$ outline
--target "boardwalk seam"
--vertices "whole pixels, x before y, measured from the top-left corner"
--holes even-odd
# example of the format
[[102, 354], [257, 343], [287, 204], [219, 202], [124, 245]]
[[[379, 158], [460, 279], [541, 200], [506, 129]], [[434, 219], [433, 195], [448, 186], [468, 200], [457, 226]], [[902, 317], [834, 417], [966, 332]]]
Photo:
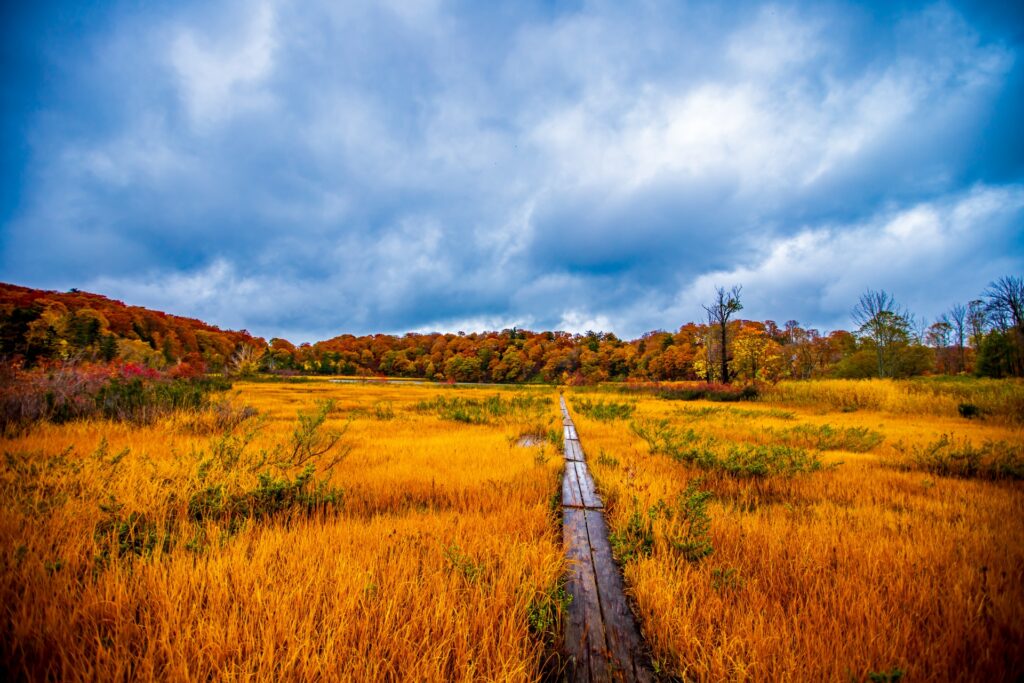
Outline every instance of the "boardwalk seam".
[[612, 555], [604, 515], [604, 505], [597, 492], [595, 482], [589, 472], [577, 429], [568, 412], [564, 397], [560, 397], [564, 431], [563, 511], [566, 551], [572, 563], [568, 585], [572, 599], [565, 624], [565, 647], [571, 667], [567, 674], [572, 681], [652, 681], [654, 677], [648, 666], [642, 637], [624, 591], [624, 581]]

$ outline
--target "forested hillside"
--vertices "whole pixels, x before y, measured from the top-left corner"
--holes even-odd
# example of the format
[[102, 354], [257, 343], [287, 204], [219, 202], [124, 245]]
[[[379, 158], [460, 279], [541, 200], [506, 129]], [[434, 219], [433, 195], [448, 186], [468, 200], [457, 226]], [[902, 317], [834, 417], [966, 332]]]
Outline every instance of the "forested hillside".
[[267, 342], [244, 331], [226, 331], [199, 321], [146, 309], [77, 290], [61, 293], [0, 284], [0, 357], [27, 368], [60, 361], [130, 362], [161, 370], [228, 371], [239, 373], [322, 374], [405, 377], [466, 382], [554, 382], [585, 383], [634, 380], [775, 381], [784, 378], [906, 376], [969, 373], [997, 377], [1024, 374], [1024, 324], [1021, 319], [1022, 280], [1009, 276], [989, 285], [982, 297], [965, 305], [956, 305], [932, 324], [922, 323], [885, 292], [867, 292], [851, 309], [858, 329], [823, 333], [792, 320], [785, 322], [741, 320], [740, 288], [718, 291], [719, 300], [706, 307], [708, 323], [685, 323], [674, 331], [652, 331], [635, 340], [622, 340], [610, 333], [591, 331], [581, 334], [556, 331], [537, 332], [515, 329], [477, 333], [342, 335], [313, 344], [296, 345], [277, 337]]
[[32, 366], [47, 361], [79, 360], [132, 362], [154, 368], [164, 368], [185, 362], [199, 371], [223, 369], [241, 345], [261, 347], [266, 343], [244, 331], [226, 331], [200, 321], [126, 304], [100, 295], [74, 290], [65, 293], [40, 290], [0, 283], [0, 356]]

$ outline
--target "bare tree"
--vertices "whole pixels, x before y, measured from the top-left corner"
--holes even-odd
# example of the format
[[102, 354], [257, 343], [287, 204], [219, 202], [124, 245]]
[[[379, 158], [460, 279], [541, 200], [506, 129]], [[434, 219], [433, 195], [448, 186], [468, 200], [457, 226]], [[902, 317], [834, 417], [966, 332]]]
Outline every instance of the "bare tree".
[[1024, 374], [1024, 363], [1021, 356], [1024, 351], [1024, 279], [1013, 276], [1005, 276], [989, 284], [983, 295], [987, 297], [986, 310], [990, 317], [1003, 333], [1010, 333], [1012, 340], [1008, 355], [1011, 371], [1014, 375]]
[[988, 298], [986, 308], [990, 315], [1012, 321], [1013, 326], [1019, 330], [1024, 330], [1024, 279], [1012, 276], [1005, 276], [989, 284], [983, 295]]
[[709, 324], [718, 328], [721, 354], [720, 358], [721, 380], [723, 384], [729, 384], [727, 342], [727, 326], [732, 315], [743, 308], [740, 299], [741, 286], [735, 284], [728, 292], [722, 287], [716, 287], [716, 296], [714, 301], [710, 306], [704, 305], [703, 307], [708, 316]]
[[945, 317], [951, 326], [954, 339], [956, 340], [957, 350], [957, 372], [963, 372], [965, 369], [965, 340], [967, 335], [968, 307], [958, 303], [953, 306]]
[[950, 344], [950, 339], [953, 329], [953, 327], [944, 313], [928, 328], [925, 334], [925, 340], [929, 345], [938, 350], [947, 348]]
[[911, 315], [905, 310], [898, 306], [893, 296], [883, 290], [876, 291], [868, 289], [860, 298], [852, 313], [852, 318], [857, 325], [861, 336], [872, 341], [875, 346], [879, 377], [885, 377], [887, 368], [891, 360], [890, 356], [895, 344], [908, 339], [912, 326]]
[[968, 305], [967, 320], [969, 332], [969, 339], [972, 346], [976, 351], [979, 349], [981, 341], [985, 333], [988, 322], [988, 316], [986, 310], [985, 304], [982, 300], [978, 299], [970, 301]]
[[950, 342], [953, 335], [953, 326], [946, 314], [942, 314], [927, 330], [924, 337], [925, 342], [934, 349], [936, 364], [939, 370], [946, 374], [950, 373], [954, 365], [950, 357]]
[[249, 344], [240, 343], [231, 357], [229, 363], [229, 369], [233, 374], [246, 375], [254, 374], [258, 371], [260, 361], [264, 355], [265, 350]]

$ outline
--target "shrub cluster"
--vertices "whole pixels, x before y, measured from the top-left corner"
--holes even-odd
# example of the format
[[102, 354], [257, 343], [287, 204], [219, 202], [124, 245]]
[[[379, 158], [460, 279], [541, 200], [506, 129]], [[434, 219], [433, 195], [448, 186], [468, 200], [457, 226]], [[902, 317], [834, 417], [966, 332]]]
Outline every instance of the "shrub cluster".
[[1003, 441], [987, 441], [978, 447], [967, 439], [960, 439], [944, 434], [937, 440], [923, 446], [895, 444], [894, 448], [902, 457], [893, 463], [899, 469], [924, 471], [941, 476], [988, 479], [1024, 479], [1024, 446]]
[[113, 501], [106, 505], [100, 505], [106, 516], [95, 526], [94, 537], [98, 550], [95, 560], [98, 566], [106, 566], [111, 560], [134, 556], [141, 557], [148, 557], [158, 550], [164, 553], [171, 552], [173, 545], [173, 523], [159, 524], [144, 513], [134, 512], [122, 516], [121, 510], [124, 506]]
[[587, 398], [572, 397], [571, 402], [573, 409], [589, 418], [601, 421], [612, 421], [618, 419], [629, 419], [633, 414], [636, 408], [634, 403], [599, 400], [593, 401]]
[[821, 425], [802, 424], [782, 430], [767, 429], [774, 441], [821, 450], [843, 450], [853, 452], [868, 452], [883, 442], [885, 435], [865, 427], [833, 427], [827, 424]]
[[737, 478], [763, 478], [777, 476], [790, 476], [817, 471], [823, 468], [819, 454], [799, 447], [781, 444], [738, 444], [727, 442], [721, 445], [713, 437], [699, 434], [692, 429], [680, 430], [672, 427], [668, 420], [652, 421], [637, 421], [631, 424], [632, 431], [647, 443], [652, 454], [663, 454], [684, 463]]
[[551, 398], [544, 396], [537, 396], [526, 394], [516, 394], [505, 400], [499, 393], [483, 399], [475, 399], [456, 396], [452, 397], [438, 396], [431, 401], [424, 400], [416, 404], [415, 409], [422, 412], [435, 412], [442, 419], [473, 424], [487, 424], [501, 418], [535, 418], [544, 414], [551, 405]]
[[0, 375], [0, 426], [6, 434], [40, 421], [62, 422], [93, 417], [141, 423], [147, 423], [160, 416], [182, 409], [201, 409], [209, 406], [211, 394], [231, 389], [231, 383], [223, 378], [201, 377], [172, 378], [145, 367], [128, 364], [114, 366], [68, 365], [25, 372], [8, 368]]
[[819, 409], [823, 407], [838, 411], [877, 410], [900, 414], [923, 414], [995, 419], [1015, 423], [1024, 422], [1024, 385], [1018, 380], [990, 380], [966, 378], [933, 377], [908, 380], [850, 380], [784, 381], [766, 389], [763, 399], [775, 403], [810, 406]]
[[644, 511], [634, 497], [629, 518], [621, 530], [611, 533], [609, 539], [614, 555], [622, 562], [629, 562], [650, 554], [654, 551], [658, 537], [656, 529], [661, 530], [661, 537], [667, 549], [689, 562], [698, 562], [713, 553], [710, 532], [710, 517], [707, 511], [707, 505], [712, 495], [709, 491], [700, 490], [700, 480], [694, 480], [689, 483], [686, 489], [671, 506], [662, 499]]
[[[333, 401], [321, 401], [313, 411], [299, 411], [296, 426], [289, 441], [259, 451], [249, 448], [262, 425], [252, 424], [242, 433], [226, 432], [211, 440], [208, 450], [196, 454], [201, 458], [194, 478], [168, 494], [168, 513], [163, 517], [135, 511], [125, 514], [122, 505], [113, 500], [99, 505], [104, 516], [94, 529], [98, 567], [111, 561], [171, 552], [180, 538], [191, 536], [184, 547], [194, 552], [203, 552], [208, 544], [209, 522], [220, 525], [220, 532], [227, 536], [237, 533], [248, 522], [261, 523], [341, 509], [344, 504], [344, 490], [330, 484], [328, 472], [350, 452], [350, 447], [337, 447], [346, 430], [327, 430], [325, 423], [334, 406]], [[127, 454], [126, 450], [109, 458], [105, 440], [93, 455], [101, 463], [112, 468]]]
[[685, 401], [702, 400], [721, 402], [733, 402], [749, 400], [755, 400], [758, 396], [758, 390], [753, 384], [740, 387], [715, 383], [707, 383], [697, 385], [678, 387], [662, 387], [654, 390], [654, 395], [665, 400], [681, 400]]
[[316, 510], [341, 506], [343, 502], [343, 490], [329, 485], [326, 480], [315, 481], [315, 467], [310, 463], [293, 478], [286, 476], [276, 477], [270, 472], [257, 473], [257, 485], [251, 488], [235, 492], [222, 483], [207, 486], [190, 497], [188, 504], [189, 519], [198, 522], [208, 520], [227, 521], [232, 529], [236, 528], [241, 520], [251, 519], [259, 521], [288, 512], [310, 514]]

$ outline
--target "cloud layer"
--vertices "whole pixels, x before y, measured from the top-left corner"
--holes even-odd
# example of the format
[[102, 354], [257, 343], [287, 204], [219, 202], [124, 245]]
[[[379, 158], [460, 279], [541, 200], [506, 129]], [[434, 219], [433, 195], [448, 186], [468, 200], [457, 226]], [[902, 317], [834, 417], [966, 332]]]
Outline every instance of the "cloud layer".
[[[627, 9], [619, 3], [475, 5], [437, 2], [181, 4], [143, 11], [119, 8], [83, 22], [87, 33], [69, 48], [43, 43], [40, 49], [45, 77], [33, 83], [40, 106], [9, 106], [4, 131], [28, 131], [28, 154], [3, 165], [18, 168], [18, 192], [0, 231], [0, 273], [6, 281], [53, 288], [77, 287], [267, 335], [307, 340], [351, 332], [527, 327], [612, 330], [626, 337], [695, 319], [714, 284], [742, 283], [749, 317], [791, 319], [826, 327], [848, 325], [848, 310], [864, 287], [885, 287], [925, 318], [974, 295], [992, 278], [1024, 270], [1024, 162], [1017, 113], [1023, 114], [1020, 16], [951, 5], [745, 4], [742, 9], [655, 1]], [[12, 23], [44, 36], [45, 17]]]

